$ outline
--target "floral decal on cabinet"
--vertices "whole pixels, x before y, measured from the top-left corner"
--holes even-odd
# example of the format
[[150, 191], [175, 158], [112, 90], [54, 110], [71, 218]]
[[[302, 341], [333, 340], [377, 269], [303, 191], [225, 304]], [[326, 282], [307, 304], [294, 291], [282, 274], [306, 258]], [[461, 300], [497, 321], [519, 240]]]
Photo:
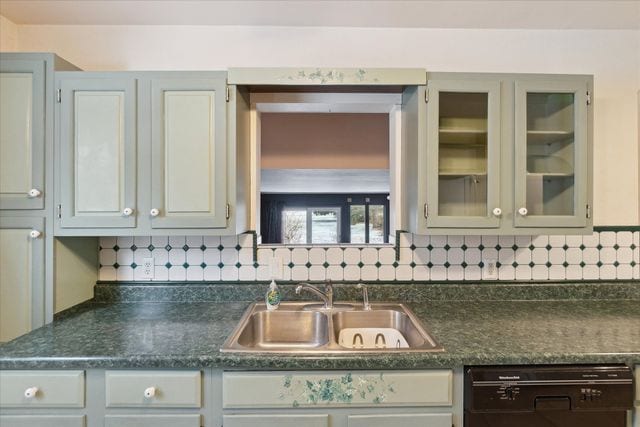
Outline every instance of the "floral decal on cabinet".
[[361, 68], [347, 74], [343, 71], [336, 69], [323, 69], [317, 68], [314, 70], [301, 70], [293, 75], [283, 75], [278, 78], [282, 81], [313, 82], [322, 84], [341, 83], [348, 81], [363, 82], [376, 83], [380, 81], [377, 77], [369, 77], [367, 74], [367, 70]]
[[359, 403], [383, 404], [389, 394], [395, 393], [393, 383], [387, 383], [382, 373], [377, 376], [369, 375], [354, 376], [351, 372], [337, 378], [324, 378], [316, 380], [305, 378], [295, 378], [291, 375], [285, 376], [279, 398], [283, 400], [291, 400], [294, 408], [302, 405], [331, 404], [354, 404], [354, 399]]

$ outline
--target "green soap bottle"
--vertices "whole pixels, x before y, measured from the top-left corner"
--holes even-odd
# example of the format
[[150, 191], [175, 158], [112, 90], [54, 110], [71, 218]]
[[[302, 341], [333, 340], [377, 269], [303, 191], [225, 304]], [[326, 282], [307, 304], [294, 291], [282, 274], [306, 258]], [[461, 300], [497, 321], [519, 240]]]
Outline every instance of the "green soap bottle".
[[279, 306], [281, 299], [281, 295], [277, 285], [276, 284], [273, 278], [266, 293], [265, 298], [266, 307], [269, 311], [276, 310]]

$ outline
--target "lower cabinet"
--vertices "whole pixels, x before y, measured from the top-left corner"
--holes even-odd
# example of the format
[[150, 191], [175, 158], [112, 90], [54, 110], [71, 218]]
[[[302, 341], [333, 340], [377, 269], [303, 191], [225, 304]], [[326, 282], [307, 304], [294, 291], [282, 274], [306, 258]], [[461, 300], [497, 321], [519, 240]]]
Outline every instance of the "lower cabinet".
[[0, 418], [0, 426], [5, 427], [86, 427], [86, 416], [42, 415], [24, 415], [6, 416], [2, 415]]
[[453, 425], [452, 420], [452, 414], [448, 413], [440, 414], [401, 414], [379, 415], [356, 415], [348, 416], [348, 427], [438, 427], [450, 427]]
[[329, 427], [329, 414], [317, 415], [301, 415], [279, 414], [251, 414], [249, 415], [225, 415], [223, 418], [225, 427]]
[[636, 389], [635, 398], [634, 423], [634, 427], [640, 427], [640, 365], [635, 367], [635, 379]]
[[105, 416], [104, 427], [190, 427], [201, 427], [201, 416], [198, 414], [189, 414], [187, 415], [109, 415]]

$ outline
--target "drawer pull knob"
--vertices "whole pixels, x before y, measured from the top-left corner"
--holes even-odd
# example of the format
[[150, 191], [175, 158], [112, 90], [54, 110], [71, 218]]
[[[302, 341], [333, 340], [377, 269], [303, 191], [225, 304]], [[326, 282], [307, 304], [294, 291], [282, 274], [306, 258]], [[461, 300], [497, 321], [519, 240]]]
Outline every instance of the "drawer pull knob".
[[124, 207], [122, 214], [127, 217], [132, 215], [134, 211], [132, 208], [127, 208], [129, 207], [125, 208]]
[[151, 398], [155, 397], [156, 393], [156, 387], [149, 387], [144, 390], [144, 394], [145, 398]]
[[39, 390], [38, 387], [29, 387], [31, 388], [27, 388], [24, 393], [25, 398], [30, 399], [31, 399], [35, 398]]
[[160, 213], [159, 209], [155, 208], [154, 208], [150, 210], [150, 215], [153, 217], [157, 217]]
[[523, 216], [527, 216], [528, 212], [527, 208], [523, 207], [521, 207], [518, 211], [519, 215]]
[[41, 191], [35, 188], [34, 188], [30, 190], [29, 189], [28, 196], [30, 198], [36, 198], [40, 196], [41, 195]]
[[41, 237], [42, 236], [42, 232], [34, 229], [29, 232], [29, 236], [33, 239], [37, 239]]
[[492, 212], [495, 217], [500, 217], [502, 215], [502, 211], [501, 208], [497, 207], [495, 208], [494, 208]]

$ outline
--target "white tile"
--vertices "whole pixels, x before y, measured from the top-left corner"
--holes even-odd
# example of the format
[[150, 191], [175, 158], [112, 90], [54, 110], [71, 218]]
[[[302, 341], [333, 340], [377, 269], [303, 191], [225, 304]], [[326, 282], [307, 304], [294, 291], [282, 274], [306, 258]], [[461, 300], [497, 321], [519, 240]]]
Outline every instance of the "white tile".
[[498, 239], [498, 244], [503, 248], [511, 248], [515, 243], [515, 237], [513, 236], [499, 236]]
[[583, 280], [595, 280], [599, 279], [599, 267], [596, 266], [598, 265], [585, 265], [582, 270]]
[[418, 281], [428, 281], [430, 278], [430, 272], [429, 268], [425, 265], [417, 265], [413, 270], [413, 280]]
[[[134, 262], [139, 265], [143, 264], [145, 258], [149, 258], [152, 257], [152, 252], [145, 248], [146, 249], [137, 249], [133, 254]], [[154, 265], [155, 263], [155, 258], [154, 260]]]
[[532, 278], [532, 269], [530, 266], [526, 265], [519, 265], [519, 266], [515, 268], [515, 280], [531, 280]]
[[319, 265], [315, 265], [309, 268], [309, 280], [316, 281], [321, 281], [326, 280], [326, 270], [323, 266]]
[[605, 247], [611, 247], [615, 245], [616, 241], [616, 234], [617, 233], [608, 231], [606, 232], [600, 232], [600, 245], [604, 246]]
[[191, 267], [191, 265], [195, 265], [200, 266], [203, 262], [203, 251], [200, 249], [189, 249], [186, 253], [186, 261]]
[[465, 252], [465, 262], [470, 265], [478, 265], [481, 261], [481, 251], [478, 249], [473, 248], [471, 249], [467, 249]]
[[588, 235], [582, 236], [582, 244], [586, 247], [590, 248], [594, 248], [598, 246], [599, 242], [599, 233], [595, 231], [592, 235]]
[[154, 263], [156, 266], [159, 265], [164, 265], [168, 262], [169, 258], [169, 252], [162, 248], [158, 249], [156, 247], [151, 253], [154, 259]]
[[440, 265], [434, 265], [430, 270], [430, 280], [435, 281], [443, 281], [447, 280], [447, 270], [444, 266]]
[[200, 281], [204, 280], [204, 273], [203, 268], [198, 265], [199, 266], [189, 266], [186, 270], [186, 280], [191, 281]]
[[169, 236], [168, 240], [168, 244], [174, 249], [178, 248], [182, 249], [184, 245], [185, 247], [186, 241], [186, 237], [184, 236]]
[[134, 260], [133, 255], [133, 251], [130, 249], [121, 249], [117, 251], [116, 256], [117, 263], [122, 266], [128, 266], [132, 264]]
[[169, 270], [169, 281], [182, 281], [186, 280], [186, 270], [184, 267], [180, 266], [172, 266]]
[[99, 263], [104, 266], [113, 265], [116, 263], [116, 252], [112, 249], [103, 249], [99, 251]]
[[617, 261], [622, 264], [630, 264], [633, 260], [633, 249], [632, 251], [630, 247], [622, 247], [616, 251]]
[[615, 280], [616, 278], [617, 270], [615, 266], [611, 265], [604, 265], [600, 267], [600, 280]]
[[413, 252], [413, 261], [417, 264], [427, 264], [430, 260], [430, 251], [426, 248], [416, 248]]
[[552, 264], [557, 265], [562, 264], [566, 261], [564, 249], [560, 248], [555, 248], [554, 246], [549, 252], [549, 260]]
[[[181, 266], [186, 262], [186, 254], [184, 250], [180, 248], [181, 249], [173, 249], [169, 251], [169, 255], [168, 262], [172, 264], [174, 266], [178, 265]], [[170, 275], [171, 277], [171, 273], [170, 271]]]
[[384, 265], [379, 268], [378, 275], [378, 279], [384, 281], [396, 280], [395, 279], [395, 269], [393, 266], [389, 265]]
[[491, 248], [495, 247], [498, 243], [498, 236], [488, 235], [481, 237], [481, 241], [482, 245], [486, 248]]
[[220, 241], [221, 241], [221, 245], [225, 247], [226, 248], [234, 248], [238, 244], [238, 240], [237, 236], [233, 235], [235, 236], [221, 236]]
[[190, 248], [200, 248], [203, 244], [203, 237], [201, 236], [186, 236], [186, 245]]
[[549, 245], [550, 245], [555, 248], [562, 248], [566, 243], [566, 236], [564, 235], [550, 235], [549, 238]]
[[168, 243], [168, 237], [166, 236], [152, 236], [151, 239], [151, 244], [156, 248], [164, 248]]
[[[355, 266], [361, 261], [360, 256], [360, 250], [356, 248], [346, 248], [344, 251], [344, 262], [350, 266]], [[344, 279], [347, 280], [349, 279]]]
[[532, 239], [532, 245], [536, 247], [537, 248], [542, 248], [546, 247], [549, 242], [549, 236], [545, 235], [539, 235], [537, 236], [533, 236]]
[[453, 248], [449, 250], [447, 254], [448, 258], [448, 262], [453, 265], [461, 265], [464, 260], [464, 255], [465, 255], [463, 250], [459, 248]]
[[361, 280], [366, 281], [373, 281], [378, 279], [378, 268], [374, 265], [366, 265], [362, 267], [361, 272]]
[[524, 235], [520, 236], [515, 236], [515, 243], [519, 248], [523, 248], [527, 247], [527, 248], [531, 245], [532, 237], [528, 235]]
[[619, 265], [616, 269], [616, 279], [619, 280], [629, 280], [633, 278], [633, 269], [631, 265], [625, 264], [627, 265]]
[[548, 280], [549, 278], [549, 269], [544, 265], [535, 265], [532, 269], [532, 279], [535, 280]]
[[322, 266], [323, 263], [324, 265], [326, 252], [324, 248], [311, 248], [308, 255], [309, 257], [309, 262], [315, 266]]
[[117, 279], [116, 269], [114, 267], [110, 266], [104, 266], [99, 269], [99, 280], [106, 281], [112, 281]]
[[274, 255], [274, 251], [270, 249], [266, 248], [259, 248], [257, 251], [257, 255], [258, 263], [263, 264], [267, 264], [271, 261], [270, 260]]
[[274, 252], [274, 257], [277, 258], [281, 259], [283, 265], [285, 266], [291, 262], [291, 251], [287, 248], [277, 248]]
[[158, 265], [154, 267], [154, 276], [153, 280], [156, 281], [168, 281], [169, 279], [169, 272], [168, 268], [163, 265], [158, 266]]
[[521, 265], [528, 265], [532, 260], [532, 251], [527, 247], [523, 247], [525, 248], [519, 248], [519, 249], [515, 251], [515, 262], [516, 262]]
[[482, 279], [482, 272], [481, 268], [476, 265], [469, 265], [471, 266], [467, 266], [464, 270], [464, 280], [469, 280], [478, 281]]
[[342, 267], [334, 265], [330, 265], [326, 270], [326, 279], [328, 279], [334, 281], [340, 281], [344, 280], [344, 272]]
[[379, 250], [379, 263], [389, 265], [394, 263], [395, 261], [396, 252], [395, 252], [394, 248], [388, 247], [384, 247]]
[[397, 262], [402, 265], [407, 265], [413, 262], [413, 251], [409, 248], [400, 248], [400, 258]]
[[581, 263], [582, 261], [582, 253], [583, 251], [578, 248], [572, 247], [567, 250], [565, 254], [566, 262], [573, 265], [577, 265]]
[[417, 247], [425, 247], [429, 245], [430, 243], [430, 237], [427, 235], [420, 235], [414, 234], [413, 237], [413, 245]]
[[238, 243], [241, 247], [253, 249], [253, 243], [254, 235], [251, 233], [246, 233], [238, 235]]
[[447, 270], [447, 280], [461, 281], [464, 280], [464, 269], [462, 266], [458, 265], [451, 265]]
[[100, 237], [99, 240], [99, 246], [102, 248], [112, 248], [116, 246], [117, 242], [117, 238], [115, 237]]
[[501, 249], [498, 253], [498, 261], [502, 264], [512, 264], [515, 258], [515, 253], [513, 249]]
[[581, 265], [570, 265], [565, 269], [566, 275], [566, 279], [569, 280], [578, 280], [583, 278], [583, 274], [582, 267], [579, 266]]
[[234, 281], [239, 279], [239, 271], [237, 267], [233, 266], [227, 266], [225, 265], [221, 270], [221, 280], [226, 281]]
[[133, 242], [133, 244], [139, 248], [144, 247], [148, 247], [151, 243], [151, 237], [147, 236], [135, 236]]
[[431, 245], [434, 247], [442, 248], [443, 247], [447, 244], [447, 238], [446, 234], [445, 236], [439, 235], [441, 236], [431, 236]]
[[540, 248], [536, 247], [532, 252], [532, 258], [531, 256], [532, 261], [536, 264], [545, 264], [549, 259], [549, 252], [548, 250], [544, 248]]
[[411, 233], [400, 233], [399, 241], [400, 245], [400, 247], [408, 247], [412, 245], [412, 237], [413, 237]]
[[242, 265], [247, 266], [253, 266], [254, 260], [253, 253], [253, 249], [249, 248], [244, 248], [239, 251], [238, 252], [238, 260]]
[[120, 236], [116, 238], [117, 241], [117, 245], [121, 248], [130, 248], [133, 244], [135, 239], [131, 236]]
[[256, 270], [256, 280], [263, 281], [270, 280], [271, 278], [271, 271], [268, 265], [264, 266], [265, 265], [260, 265]]
[[327, 262], [332, 265], [339, 265], [344, 261], [344, 257], [343, 250], [340, 248], [336, 247], [332, 247], [327, 250], [326, 255], [326, 262]]
[[566, 278], [566, 270], [564, 266], [560, 265], [552, 265], [549, 269], [549, 280], [565, 280]]
[[378, 261], [378, 250], [379, 249], [375, 248], [366, 247], [361, 250], [361, 262], [366, 265], [375, 265]]
[[450, 247], [455, 248], [460, 248], [464, 243], [464, 236], [452, 235], [451, 235], [447, 237], [447, 242]]
[[349, 265], [344, 268], [344, 280], [351, 281], [356, 281], [360, 280], [360, 269], [361, 268], [356, 265]]
[[640, 263], [636, 263], [636, 264], [633, 268], [633, 279], [640, 279]]
[[296, 248], [292, 251], [291, 256], [291, 261], [297, 266], [305, 266], [308, 261], [309, 261], [308, 254], [308, 249], [306, 248]]
[[581, 235], [568, 235], [564, 238], [566, 238], [566, 244], [571, 248], [579, 248], [582, 244], [583, 239]]
[[431, 252], [431, 261], [433, 264], [440, 265], [444, 265], [447, 260], [447, 251], [443, 248], [434, 248]]
[[305, 266], [301, 266], [295, 265], [291, 270], [291, 280], [298, 281], [305, 281], [309, 279], [309, 275], [308, 268]]
[[613, 248], [609, 247], [605, 247], [600, 250], [600, 261], [605, 264], [613, 264], [616, 260], [616, 250]]
[[498, 271], [498, 274], [499, 280], [515, 280], [515, 268], [511, 265], [501, 265]]
[[221, 252], [219, 250], [215, 249], [206, 249], [203, 253], [203, 260], [209, 267], [209, 265], [213, 265], [217, 266], [217, 265], [220, 261], [220, 256]]
[[477, 236], [473, 235], [474, 236], [465, 236], [464, 238], [464, 242], [467, 247], [472, 248], [478, 248], [481, 243], [481, 236]]
[[231, 265], [235, 265], [238, 261], [238, 259], [239, 251], [238, 251], [234, 249], [228, 249], [226, 248], [221, 251], [221, 262], [226, 265], [224, 266]]
[[220, 244], [220, 237], [218, 236], [204, 236], [203, 239], [203, 244], [208, 248], [217, 248]]
[[640, 246], [640, 231], [635, 231], [633, 234], [633, 242], [636, 246]]
[[209, 265], [203, 269], [203, 279], [207, 281], [219, 281], [221, 277], [221, 272], [220, 268], [216, 265], [217, 266], [209, 266]]
[[594, 247], [586, 247], [582, 254], [582, 258], [584, 263], [593, 265], [598, 263], [600, 258], [600, 253], [598, 249]]
[[396, 280], [401, 281], [411, 281], [413, 277], [413, 270], [411, 266], [409, 265], [401, 265], [396, 268]]
[[256, 280], [256, 269], [252, 266], [241, 266], [239, 269], [239, 280], [244, 281], [252, 281]]

